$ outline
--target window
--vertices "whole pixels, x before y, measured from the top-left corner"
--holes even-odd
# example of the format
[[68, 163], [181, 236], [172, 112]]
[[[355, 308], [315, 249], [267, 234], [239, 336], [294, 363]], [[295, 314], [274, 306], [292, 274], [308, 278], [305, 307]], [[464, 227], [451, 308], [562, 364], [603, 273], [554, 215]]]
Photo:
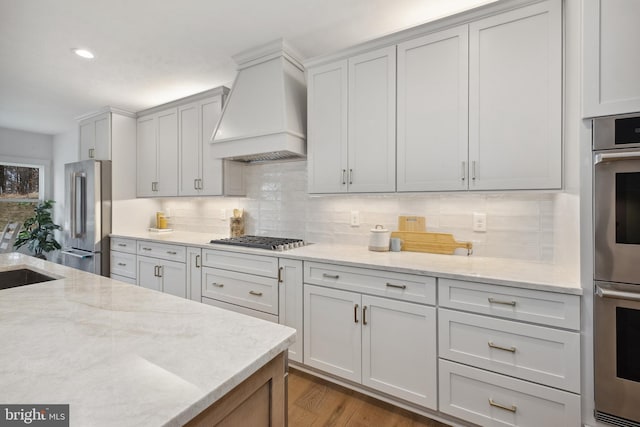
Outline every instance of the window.
[[6, 163], [0, 163], [0, 201], [35, 201], [43, 199], [43, 167], [39, 165], [30, 165]]

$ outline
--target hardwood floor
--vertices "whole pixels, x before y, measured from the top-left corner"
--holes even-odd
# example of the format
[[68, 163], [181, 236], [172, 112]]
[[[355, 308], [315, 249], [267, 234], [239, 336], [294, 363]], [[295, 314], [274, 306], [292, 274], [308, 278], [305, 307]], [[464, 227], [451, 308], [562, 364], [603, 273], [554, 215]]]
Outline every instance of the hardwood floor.
[[319, 378], [291, 368], [289, 373], [288, 386], [288, 422], [290, 427], [346, 426], [351, 427], [444, 427], [447, 425], [410, 412], [370, 397], [331, 383]]

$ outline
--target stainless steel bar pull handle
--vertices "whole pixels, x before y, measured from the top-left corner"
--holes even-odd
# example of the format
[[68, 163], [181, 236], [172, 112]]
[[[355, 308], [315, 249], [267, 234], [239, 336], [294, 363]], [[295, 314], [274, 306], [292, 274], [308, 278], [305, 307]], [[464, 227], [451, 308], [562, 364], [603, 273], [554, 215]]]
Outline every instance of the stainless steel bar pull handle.
[[126, 263], [122, 263], [121, 262], [117, 263], [118, 266], [122, 266], [123, 267], [127, 265]]
[[497, 300], [493, 298], [489, 297], [487, 301], [491, 304], [496, 304], [507, 305], [515, 307], [516, 305], [516, 301], [507, 301]]
[[367, 305], [363, 306], [363, 325], [367, 325], [366, 316], [367, 306], [365, 306]]
[[386, 285], [387, 287], [401, 289], [405, 290], [407, 286], [403, 284], [404, 285], [397, 285], [387, 282]]
[[353, 184], [353, 169], [349, 169], [349, 183], [350, 185]]
[[263, 294], [262, 292], [258, 292], [251, 290], [253, 291], [249, 291], [249, 294], [256, 296], [262, 296]]
[[472, 180], [475, 181], [476, 179], [476, 162], [474, 159], [472, 162]]
[[342, 169], [342, 184], [345, 185], [346, 185], [346, 177], [345, 179], [346, 173], [346, 169]]
[[464, 181], [466, 180], [466, 163], [467, 162], [463, 161], [461, 163], [461, 180]]
[[123, 243], [118, 243], [118, 246], [121, 247], [126, 247], [127, 245]]
[[158, 271], [158, 267], [160, 267], [156, 265], [155, 267], [154, 265], [154, 277], [159, 277]]
[[323, 273], [323, 277], [326, 278], [333, 279], [337, 279], [335, 280], [339, 279], [339, 275], [333, 275], [325, 273]]
[[173, 255], [177, 255], [177, 252], [175, 251], [167, 251], [168, 254]]
[[494, 401], [492, 400], [494, 399], [488, 398], [489, 402], [490, 406], [491, 406], [501, 409], [511, 412], [515, 413], [517, 411], [517, 407], [514, 405], [509, 406], [503, 405]]
[[357, 304], [355, 304], [354, 307], [354, 323], [358, 323], [359, 322], [358, 320], [357, 313], [359, 305]]
[[86, 234], [87, 214], [87, 202], [86, 175], [80, 171], [72, 174], [71, 195], [71, 233], [73, 238], [81, 238]]
[[599, 286], [596, 286], [595, 292], [597, 296], [603, 298], [607, 298], [622, 299], [632, 301], [640, 301], [640, 292], [638, 293], [626, 291], [615, 290], [609, 289], [605, 289]]
[[599, 153], [595, 155], [594, 160], [594, 165], [607, 162], [627, 160], [635, 160], [640, 159], [640, 151], [631, 151], [633, 152], [611, 153]]
[[213, 282], [212, 285], [215, 287], [221, 288], [224, 287], [224, 284], [220, 283]]
[[278, 274], [278, 283], [283, 283], [283, 273], [284, 267], [279, 267]]
[[198, 179], [194, 179], [194, 189], [196, 189], [197, 191], [198, 187]]
[[158, 266], [158, 277], [163, 277], [163, 268], [162, 266]]
[[195, 260], [195, 266], [196, 268], [200, 268], [201, 267], [200, 262], [200, 257], [201, 257], [200, 255], [196, 255]]
[[150, 251], [153, 249], [146, 247], [142, 247], [142, 250], [146, 251]]
[[202, 190], [203, 188], [203, 181], [202, 179], [198, 179], [198, 189]]
[[488, 347], [495, 349], [501, 350], [513, 353], [517, 352], [516, 351], [516, 347], [505, 347], [497, 345], [496, 346], [493, 342], [489, 341], [488, 343]]

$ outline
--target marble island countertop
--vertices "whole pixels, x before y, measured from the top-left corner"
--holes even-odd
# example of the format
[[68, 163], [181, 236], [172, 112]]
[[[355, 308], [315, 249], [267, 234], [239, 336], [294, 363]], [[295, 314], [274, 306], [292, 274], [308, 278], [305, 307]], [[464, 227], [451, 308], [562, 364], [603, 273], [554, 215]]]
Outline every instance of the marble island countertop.
[[87, 273], [15, 253], [0, 255], [0, 271], [26, 267], [61, 279], [25, 286], [0, 290], [0, 337], [2, 344], [0, 355], [0, 401], [4, 404], [70, 404], [70, 425], [81, 426], [180, 426], [223, 396], [295, 341], [295, 330], [287, 327]]
[[378, 269], [413, 274], [421, 274], [453, 279], [479, 281], [486, 283], [511, 286], [577, 295], [582, 294], [577, 268], [573, 270], [562, 266], [547, 263], [498, 258], [457, 255], [445, 255], [411, 252], [373, 252], [362, 246], [330, 244], [313, 244], [303, 247], [281, 252], [224, 245], [209, 244], [209, 240], [227, 237], [205, 233], [175, 231], [167, 233], [141, 232], [137, 233], [115, 234], [111, 236], [200, 247], [310, 261], [336, 263], [351, 266]]

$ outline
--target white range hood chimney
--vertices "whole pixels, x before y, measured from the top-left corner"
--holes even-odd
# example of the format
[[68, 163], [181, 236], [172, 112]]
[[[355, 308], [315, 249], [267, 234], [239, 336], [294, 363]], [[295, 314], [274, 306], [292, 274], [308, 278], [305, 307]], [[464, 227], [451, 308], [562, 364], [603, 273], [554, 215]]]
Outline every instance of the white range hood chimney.
[[306, 154], [306, 87], [303, 67], [284, 41], [281, 39], [266, 45], [244, 52], [233, 57], [238, 66], [238, 73], [217, 126], [211, 138], [213, 155], [218, 158], [247, 162], [304, 158]]

